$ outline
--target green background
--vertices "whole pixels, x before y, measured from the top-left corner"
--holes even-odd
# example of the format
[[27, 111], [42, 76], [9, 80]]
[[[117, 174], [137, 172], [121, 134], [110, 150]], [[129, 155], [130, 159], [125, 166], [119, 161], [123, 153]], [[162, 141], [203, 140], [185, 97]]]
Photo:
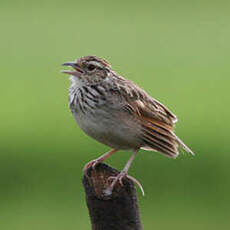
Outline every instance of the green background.
[[[105, 1], [12, 1], [0, 0], [0, 7], [0, 146], [0, 226], [2, 230], [52, 229], [59, 230], [90, 229], [90, 223], [81, 184], [82, 168], [86, 162], [95, 158], [110, 149], [86, 136], [76, 124], [68, 108], [67, 96], [70, 83], [67, 76], [60, 73], [62, 63], [86, 55], [95, 55], [106, 58], [118, 73], [134, 81], [151, 95], [169, 107], [179, 118], [176, 129], [177, 135], [196, 153], [195, 157], [182, 153], [175, 161], [153, 152], [140, 151], [130, 170], [130, 174], [142, 182], [147, 196], [142, 197], [138, 188], [139, 205], [144, 229], [229, 229], [230, 223], [230, 182], [229, 177], [230, 149], [229, 145], [230, 113], [229, 105], [230, 69], [230, 2], [226, 1]], [[122, 151], [113, 156], [106, 162], [121, 170], [131, 153]]]

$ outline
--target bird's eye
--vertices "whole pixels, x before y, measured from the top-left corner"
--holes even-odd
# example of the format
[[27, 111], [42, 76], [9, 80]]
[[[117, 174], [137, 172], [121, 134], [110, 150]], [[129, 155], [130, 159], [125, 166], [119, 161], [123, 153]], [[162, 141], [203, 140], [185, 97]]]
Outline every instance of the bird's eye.
[[91, 64], [88, 65], [88, 70], [91, 71], [92, 71], [97, 67], [95, 65]]

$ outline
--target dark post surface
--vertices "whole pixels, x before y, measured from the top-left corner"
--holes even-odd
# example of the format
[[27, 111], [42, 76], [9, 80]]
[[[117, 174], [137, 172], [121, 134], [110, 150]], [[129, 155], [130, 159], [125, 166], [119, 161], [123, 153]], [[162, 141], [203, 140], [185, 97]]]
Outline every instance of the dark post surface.
[[113, 192], [109, 195], [105, 192], [108, 186], [112, 183], [108, 181], [108, 177], [117, 175], [119, 172], [116, 170], [105, 164], [100, 163], [96, 166], [95, 170], [89, 169], [88, 172], [88, 176], [83, 176], [83, 183], [86, 195], [86, 200], [89, 211], [92, 227], [93, 230], [142, 230], [139, 214], [137, 202], [136, 191], [134, 183], [128, 179], [123, 179], [123, 187], [118, 182], [115, 186]]

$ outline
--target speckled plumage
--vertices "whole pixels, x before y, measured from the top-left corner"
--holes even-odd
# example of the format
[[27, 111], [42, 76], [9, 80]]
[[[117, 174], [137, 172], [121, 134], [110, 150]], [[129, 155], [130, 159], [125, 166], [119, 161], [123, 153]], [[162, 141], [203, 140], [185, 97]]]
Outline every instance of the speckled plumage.
[[69, 105], [76, 121], [82, 130], [87, 134], [98, 141], [117, 150], [122, 149], [129, 149], [134, 150], [143, 149], [157, 151], [169, 157], [176, 158], [178, 154], [178, 147], [181, 147], [191, 154], [192, 152], [175, 134], [173, 130], [177, 119], [175, 115], [167, 108], [162, 104], [153, 98], [131, 81], [124, 78], [113, 71], [110, 64], [103, 59], [93, 56], [88, 56], [77, 59], [75, 62], [68, 62], [63, 65], [72, 66], [73, 70], [63, 72], [71, 75], [72, 84], [69, 90]]

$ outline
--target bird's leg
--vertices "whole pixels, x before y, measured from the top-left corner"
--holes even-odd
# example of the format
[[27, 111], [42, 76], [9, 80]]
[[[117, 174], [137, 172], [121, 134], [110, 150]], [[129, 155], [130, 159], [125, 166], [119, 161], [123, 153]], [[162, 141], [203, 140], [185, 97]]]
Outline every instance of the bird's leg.
[[123, 170], [115, 177], [112, 177], [108, 178], [113, 180], [111, 186], [113, 188], [115, 184], [119, 181], [120, 184], [123, 185], [122, 180], [125, 176], [127, 176], [128, 171], [138, 151], [139, 150], [134, 150], [134, 151], [130, 158], [126, 164]]
[[97, 164], [102, 162], [106, 160], [108, 158], [114, 153], [118, 151], [117, 149], [113, 149], [111, 150], [108, 152], [107, 152], [98, 158], [91, 161], [86, 164], [83, 169], [84, 175], [87, 175], [87, 170], [92, 167], [94, 169]]
[[118, 182], [123, 186], [122, 178], [123, 179], [125, 177], [129, 178], [131, 180], [139, 186], [141, 190], [143, 195], [144, 195], [144, 191], [142, 185], [134, 178], [128, 175], [128, 171], [137, 153], [139, 149], [135, 149], [133, 153], [128, 161], [125, 166], [123, 170], [116, 176], [112, 176], [107, 179], [112, 180], [112, 182], [108, 189], [104, 193], [111, 194], [114, 187], [117, 182]]

